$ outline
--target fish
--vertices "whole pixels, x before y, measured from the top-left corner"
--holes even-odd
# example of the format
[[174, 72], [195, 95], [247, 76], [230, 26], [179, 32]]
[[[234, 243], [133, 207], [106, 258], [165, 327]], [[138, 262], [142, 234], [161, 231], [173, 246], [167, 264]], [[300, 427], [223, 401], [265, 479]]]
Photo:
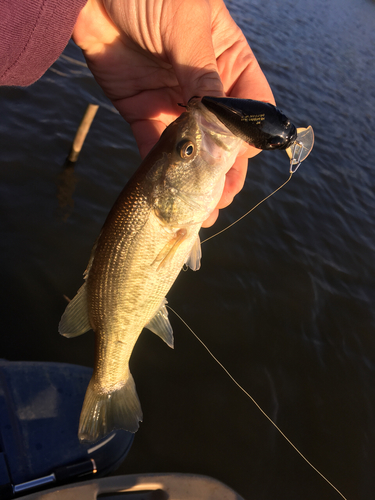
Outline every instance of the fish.
[[[243, 120], [239, 111], [245, 109], [248, 100], [204, 97], [191, 99], [182, 114], [166, 128], [159, 140], [127, 183], [110, 211], [92, 250], [84, 276], [84, 283], [67, 306], [59, 324], [59, 333], [68, 338], [80, 335], [91, 329], [95, 332], [95, 358], [93, 374], [85, 395], [79, 423], [78, 436], [81, 441], [95, 442], [116, 429], [124, 429], [133, 433], [137, 431], [143, 416], [133, 377], [129, 368], [129, 361], [134, 347], [144, 327], [158, 335], [170, 348], [174, 345], [173, 332], [168, 316], [166, 296], [184, 265], [196, 271], [200, 268], [201, 252], [199, 233], [202, 224], [214, 210], [222, 194], [226, 175], [246, 142], [253, 143], [254, 135], [248, 128], [249, 120]], [[285, 134], [291, 139], [295, 135], [292, 129]]]

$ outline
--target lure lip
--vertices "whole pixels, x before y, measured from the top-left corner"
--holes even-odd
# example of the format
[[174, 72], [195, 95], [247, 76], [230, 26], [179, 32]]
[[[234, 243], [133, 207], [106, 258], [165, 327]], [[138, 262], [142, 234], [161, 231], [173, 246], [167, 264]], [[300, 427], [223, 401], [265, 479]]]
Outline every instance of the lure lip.
[[270, 103], [248, 99], [225, 97], [218, 97], [204, 96], [201, 100], [202, 104], [210, 111], [233, 133], [252, 146], [263, 150], [286, 149], [296, 140], [297, 134], [296, 128], [291, 122], [280, 110]]
[[313, 148], [314, 144], [314, 133], [313, 129], [311, 125], [306, 128], [297, 128], [297, 135], [296, 139], [286, 150], [290, 160], [290, 172], [293, 173], [298, 169], [300, 165], [307, 157], [311, 152]]

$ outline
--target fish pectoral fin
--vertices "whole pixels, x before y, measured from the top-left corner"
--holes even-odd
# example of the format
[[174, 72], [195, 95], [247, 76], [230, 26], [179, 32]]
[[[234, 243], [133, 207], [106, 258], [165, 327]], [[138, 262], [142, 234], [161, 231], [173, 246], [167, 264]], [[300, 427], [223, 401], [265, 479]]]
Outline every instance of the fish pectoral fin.
[[187, 266], [194, 271], [198, 270], [200, 269], [202, 253], [201, 249], [201, 245], [199, 235], [198, 235], [192, 248], [189, 256], [186, 262]]
[[172, 260], [177, 250], [186, 237], [187, 233], [186, 229], [182, 228], [177, 231], [172, 239], [170, 239], [159, 253], [151, 265], [157, 265], [157, 271], [163, 268], [166, 264]]
[[157, 312], [149, 322], [144, 327], [148, 329], [160, 337], [169, 347], [174, 348], [174, 344], [173, 331], [168, 318], [168, 312], [166, 306], [167, 302], [166, 298], [164, 298], [161, 306]]
[[91, 329], [88, 312], [86, 283], [85, 282], [78, 291], [75, 297], [70, 301], [63, 314], [59, 324], [59, 333], [68, 338], [78, 336]]
[[92, 377], [87, 389], [80, 417], [78, 436], [81, 441], [88, 441], [92, 442], [96, 441], [115, 429], [124, 429], [135, 434], [139, 426], [139, 421], [142, 421], [142, 412], [134, 381], [129, 369], [125, 383], [119, 388], [109, 392], [101, 391], [97, 387]]

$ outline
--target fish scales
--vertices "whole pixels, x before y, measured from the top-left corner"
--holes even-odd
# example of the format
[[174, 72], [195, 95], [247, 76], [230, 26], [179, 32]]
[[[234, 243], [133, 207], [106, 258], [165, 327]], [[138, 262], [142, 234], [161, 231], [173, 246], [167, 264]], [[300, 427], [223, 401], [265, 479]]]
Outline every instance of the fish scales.
[[186, 111], [165, 130], [157, 144], [125, 187], [110, 212], [94, 247], [85, 275], [85, 282], [67, 308], [59, 325], [59, 332], [68, 337], [76, 336], [90, 329], [95, 331], [95, 356], [94, 373], [87, 390], [81, 414], [79, 436], [81, 440], [95, 441], [114, 429], [123, 428], [135, 433], [142, 418], [142, 412], [129, 366], [129, 360], [135, 344], [145, 326], [158, 335], [169, 345], [173, 347], [173, 336], [167, 313], [165, 297], [185, 262], [195, 271], [200, 265], [200, 246], [198, 233], [202, 223], [214, 209], [222, 194], [226, 172], [230, 169], [242, 145], [242, 141], [229, 130], [197, 100], [191, 103]]

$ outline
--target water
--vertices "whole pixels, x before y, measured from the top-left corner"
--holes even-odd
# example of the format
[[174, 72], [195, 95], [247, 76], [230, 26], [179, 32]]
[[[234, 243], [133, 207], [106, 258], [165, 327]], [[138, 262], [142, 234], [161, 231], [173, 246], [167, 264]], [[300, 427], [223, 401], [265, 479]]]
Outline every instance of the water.
[[[201, 271], [182, 273], [169, 294], [169, 301], [295, 444], [349, 499], [375, 499], [375, 317], [373, 309], [375, 273], [375, 175], [373, 165], [374, 138], [375, 80], [375, 2], [368, 0], [296, 1], [228, 0], [228, 8], [245, 33], [272, 86], [278, 105], [299, 126], [313, 125], [317, 142], [311, 155], [284, 189], [228, 232], [204, 244]], [[97, 87], [74, 44], [69, 44], [64, 54], [37, 84], [25, 89], [0, 88], [0, 165], [1, 356], [13, 360], [48, 360], [93, 365], [93, 334], [68, 340], [57, 335], [57, 325], [65, 305], [64, 294], [72, 297], [82, 282], [82, 275], [93, 243], [116, 196], [140, 161], [131, 132]], [[176, 347], [172, 352], [153, 333], [143, 332], [130, 362], [146, 418], [137, 435], [132, 449], [118, 473], [170, 471], [193, 472], [215, 476], [249, 499], [335, 499], [339, 496], [300, 459], [244, 395], [232, 383], [179, 321], [172, 316]], [[288, 178], [288, 161], [284, 152], [264, 153], [251, 161], [246, 186], [229, 209], [222, 212], [216, 227], [205, 231], [203, 238], [236, 219]], [[63, 167], [74, 133], [88, 101], [101, 105], [74, 173]], [[61, 204], [70, 199], [65, 190], [73, 191], [74, 206]]]

